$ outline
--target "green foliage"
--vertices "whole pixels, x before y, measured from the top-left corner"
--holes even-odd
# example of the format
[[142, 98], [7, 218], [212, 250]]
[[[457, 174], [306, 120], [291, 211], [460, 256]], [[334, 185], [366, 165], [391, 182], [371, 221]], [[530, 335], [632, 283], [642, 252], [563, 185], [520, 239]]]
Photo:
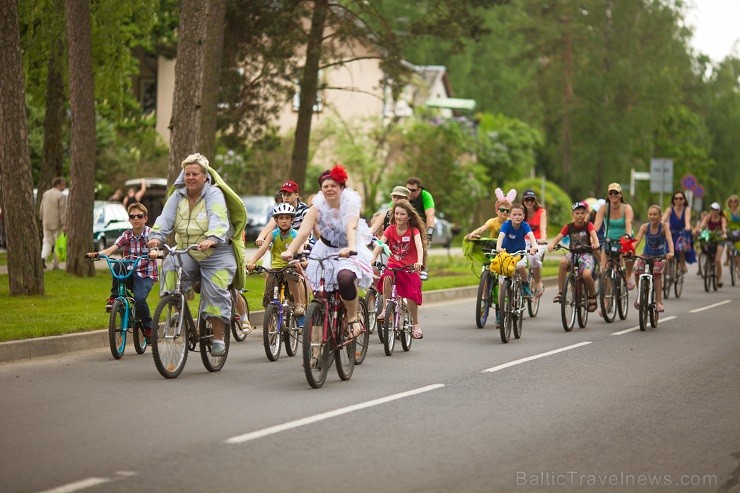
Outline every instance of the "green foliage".
[[542, 191], [542, 180], [539, 178], [529, 178], [521, 180], [507, 183], [502, 189], [505, 193], [512, 188], [517, 190], [519, 202], [524, 190], [531, 189], [535, 191], [539, 203], [547, 210], [548, 218], [548, 230], [553, 229], [549, 226], [557, 226], [558, 231], [564, 225], [572, 221], [571, 206], [574, 201], [578, 199], [578, 195], [574, 200], [562, 189], [558, 185], [551, 181], [545, 181], [544, 195]]
[[528, 175], [534, 171], [535, 166], [536, 152], [542, 144], [542, 136], [540, 132], [519, 120], [499, 114], [484, 113], [479, 115], [477, 161], [485, 167], [491, 184], [501, 183], [507, 180], [514, 180]]

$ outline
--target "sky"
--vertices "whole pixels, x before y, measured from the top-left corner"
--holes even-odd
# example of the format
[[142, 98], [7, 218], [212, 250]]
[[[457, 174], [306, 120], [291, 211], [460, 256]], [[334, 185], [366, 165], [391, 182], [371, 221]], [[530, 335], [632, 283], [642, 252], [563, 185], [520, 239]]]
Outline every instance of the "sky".
[[694, 35], [691, 44], [697, 50], [709, 56], [714, 62], [718, 62], [725, 58], [732, 50], [733, 44], [735, 44], [735, 54], [740, 57], [740, 0], [689, 0], [695, 7], [690, 8], [686, 17], [687, 23], [694, 27]]

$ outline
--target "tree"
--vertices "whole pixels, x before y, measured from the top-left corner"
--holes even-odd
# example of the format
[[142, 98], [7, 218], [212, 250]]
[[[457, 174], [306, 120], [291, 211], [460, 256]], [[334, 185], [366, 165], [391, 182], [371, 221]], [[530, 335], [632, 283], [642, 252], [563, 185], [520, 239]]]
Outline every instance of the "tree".
[[213, 161], [214, 154], [217, 125], [217, 107], [221, 77], [225, 22], [226, 0], [210, 0], [208, 10], [205, 60], [204, 67], [204, 88], [202, 100], [203, 104], [200, 143], [198, 151]]
[[78, 276], [94, 276], [94, 265], [84, 260], [84, 254], [92, 249], [92, 214], [94, 198], [95, 158], [96, 143], [95, 130], [95, 102], [92, 53], [90, 11], [88, 1], [66, 0], [67, 30], [70, 73], [70, 98], [72, 115], [71, 136], [70, 191], [68, 201], [68, 216], [71, 220], [67, 220], [68, 254], [66, 266], [67, 272]]
[[24, 82], [20, 43], [19, 18], [16, 0], [0, 0], [0, 10], [3, 14], [0, 18], [0, 80], [0, 169], [2, 175], [2, 193], [8, 243], [8, 264], [10, 291], [12, 295], [44, 294], [44, 287], [39, 237], [33, 205], [31, 170], [28, 146], [28, 133], [26, 123]]

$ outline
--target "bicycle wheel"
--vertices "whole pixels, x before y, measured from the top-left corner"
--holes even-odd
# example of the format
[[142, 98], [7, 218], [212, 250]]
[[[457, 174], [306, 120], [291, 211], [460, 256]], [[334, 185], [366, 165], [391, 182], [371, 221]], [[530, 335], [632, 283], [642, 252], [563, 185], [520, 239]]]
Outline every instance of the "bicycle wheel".
[[705, 253], [704, 257], [703, 280], [705, 292], [710, 292], [712, 274], [714, 269], [714, 259], [709, 257], [711, 256]]
[[385, 355], [390, 356], [393, 354], [396, 337], [396, 304], [392, 301], [387, 301], [385, 311], [385, 319], [383, 327], [383, 340]]
[[220, 371], [223, 367], [226, 361], [228, 355], [230, 344], [230, 332], [226, 326], [224, 326], [223, 335], [225, 347], [225, 353], [221, 356], [211, 356], [212, 343], [214, 338], [212, 323], [210, 319], [200, 321], [200, 331], [199, 344], [201, 359], [205, 368], [210, 372]]
[[500, 300], [499, 305], [501, 312], [500, 337], [503, 343], [509, 343], [513, 321], [512, 317], [513, 313], [513, 294], [512, 281], [510, 278], [506, 278], [503, 284], [500, 288]]
[[180, 317], [180, 297], [176, 295], [168, 295], [161, 298], [155, 310], [153, 318], [153, 326], [151, 339], [152, 345], [152, 353], [155, 365], [162, 376], [166, 378], [176, 378], [184, 368], [188, 354], [188, 332], [184, 317]]
[[601, 315], [607, 323], [611, 323], [615, 320], [617, 309], [616, 296], [616, 286], [614, 280], [614, 274], [612, 269], [607, 269], [599, 279], [599, 299], [601, 310]]
[[401, 319], [402, 326], [400, 329], [399, 334], [401, 342], [402, 349], [406, 352], [410, 350], [413, 339], [412, 334], [412, 321], [411, 316], [405, 303], [401, 307], [402, 311], [400, 319]]
[[513, 322], [512, 326], [514, 334], [515, 339], [520, 339], [522, 333], [524, 313], [524, 306], [525, 302], [522, 296], [521, 290], [518, 290], [513, 293], [513, 303], [514, 309]]
[[668, 299], [671, 292], [672, 285], [675, 281], [675, 274], [677, 271], [676, 261], [675, 258], [665, 264], [663, 276], [663, 285], [662, 290], [664, 299]]
[[300, 341], [300, 328], [297, 324], [297, 318], [292, 312], [288, 311], [285, 315], [284, 325], [284, 329], [282, 332], [283, 341], [285, 348], [286, 354], [291, 357], [297, 354]]
[[563, 289], [561, 293], [561, 317], [562, 325], [565, 331], [569, 332], [573, 329], [575, 322], [577, 308], [576, 304], [577, 296], [575, 279], [573, 275], [569, 273], [564, 282]]
[[[718, 282], [717, 277], [719, 273], [718, 272], [713, 260], [713, 268], [711, 272], [712, 274], [711, 279], [712, 277], [712, 287], [713, 291], [717, 291], [718, 287]], [[720, 263], [720, 265], [720, 270], [722, 267]]]
[[278, 308], [275, 304], [271, 303], [266, 307], [264, 314], [263, 329], [263, 343], [266, 355], [269, 361], [276, 361], [279, 357], [281, 349], [282, 340], [281, 336], [280, 317]]
[[476, 312], [475, 323], [478, 328], [483, 328], [485, 325], [488, 317], [490, 305], [489, 295], [490, 293], [490, 284], [492, 281], [491, 273], [487, 270], [482, 272], [478, 288], [478, 292], [476, 300]]
[[124, 355], [127, 333], [127, 327], [124, 326], [124, 320], [126, 309], [125, 303], [121, 300], [117, 299], [112, 306], [109, 319], [108, 334], [111, 353], [114, 359], [119, 359]]
[[325, 316], [325, 310], [323, 304], [317, 301], [312, 301], [307, 307], [305, 315], [305, 325], [303, 331], [303, 361], [304, 371], [307, 381], [312, 388], [320, 388], [325, 382], [330, 364], [332, 353], [329, 347], [329, 341], [323, 341], [323, 327]]
[[[535, 318], [538, 314], [540, 302], [541, 297], [537, 297], [533, 295], [533, 297], [527, 300], [526, 305], [527, 303], [527, 309], [528, 313], [531, 318]], [[533, 284], [533, 277], [530, 272], [529, 281], [531, 287]], [[520, 337], [516, 337], [517, 339]], [[544, 289], [544, 283], [543, 286]]]
[[[736, 270], [735, 265], [736, 261], [735, 256], [737, 254], [733, 253], [729, 257], [729, 266], [731, 282], [731, 286], [735, 286], [736, 282]], [[726, 247], [734, 250], [734, 244], [730, 243]]]
[[379, 294], [375, 288], [371, 286], [367, 291], [364, 298], [368, 313], [368, 324], [367, 329], [369, 333], [373, 333], [376, 329], [377, 315], [381, 306], [378, 302], [380, 298]]
[[[233, 308], [234, 314], [231, 323], [231, 331], [235, 340], [242, 343], [246, 338], [248, 334], [246, 330], [242, 329], [240, 317], [237, 311]], [[232, 306], [236, 307], [236, 297], [238, 296], [242, 298], [245, 305], [247, 318], [250, 319], [250, 308], [247, 300], [242, 291], [232, 290]]]
[[649, 281], [646, 279], [640, 279], [639, 295], [640, 304], [638, 310], [639, 325], [641, 331], [645, 331], [647, 327], [650, 308], [649, 291]]
[[627, 317], [629, 309], [629, 291], [627, 285], [626, 275], [624, 271], [620, 270], [617, 279], [618, 284], [616, 292], [617, 305], [619, 318], [624, 321]]
[[133, 334], [134, 348], [137, 354], [143, 354], [146, 350], [147, 346], [146, 337], [144, 332], [145, 328], [141, 325], [140, 321], [136, 321], [134, 324]]
[[587, 324], [589, 311], [588, 310], [588, 293], [584, 278], [578, 278], [576, 283], [577, 289], [577, 294], [576, 298], [577, 302], [577, 320], [580, 328], [585, 328]]
[[367, 354], [370, 337], [370, 332], [367, 328], [369, 325], [369, 309], [364, 298], [359, 298], [358, 314], [366, 329], [356, 340], [356, 345], [355, 364], [358, 365], [362, 364]]
[[341, 380], [346, 381], [350, 379], [352, 375], [356, 361], [356, 348], [357, 338], [349, 340], [347, 324], [347, 315], [343, 306], [340, 313], [337, 325], [336, 332], [334, 353], [337, 373]]
[[654, 289], [650, 292], [650, 307], [649, 314], [650, 324], [652, 328], [657, 327], [659, 316], [658, 308], [656, 300], [656, 293]]

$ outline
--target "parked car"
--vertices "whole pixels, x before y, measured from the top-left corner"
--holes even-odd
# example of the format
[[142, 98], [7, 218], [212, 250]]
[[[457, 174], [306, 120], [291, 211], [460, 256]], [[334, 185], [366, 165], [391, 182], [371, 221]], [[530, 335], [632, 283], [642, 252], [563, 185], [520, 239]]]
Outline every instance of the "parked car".
[[[435, 226], [432, 238], [432, 244], [441, 245], [446, 248], [450, 248], [454, 234], [456, 233], [455, 228], [451, 223], [444, 218], [444, 213], [438, 213], [435, 217]], [[379, 213], [385, 214], [389, 208], [389, 204], [384, 204], [376, 211]]]
[[98, 251], [102, 250], [112, 245], [119, 236], [126, 230], [132, 228], [126, 210], [120, 202], [95, 201], [93, 212], [93, 243]]
[[247, 245], [253, 244], [260, 232], [270, 220], [273, 208], [276, 204], [275, 197], [266, 195], [250, 195], [248, 196], [241, 196], [242, 201], [247, 211], [247, 224], [245, 229], [245, 233]]

